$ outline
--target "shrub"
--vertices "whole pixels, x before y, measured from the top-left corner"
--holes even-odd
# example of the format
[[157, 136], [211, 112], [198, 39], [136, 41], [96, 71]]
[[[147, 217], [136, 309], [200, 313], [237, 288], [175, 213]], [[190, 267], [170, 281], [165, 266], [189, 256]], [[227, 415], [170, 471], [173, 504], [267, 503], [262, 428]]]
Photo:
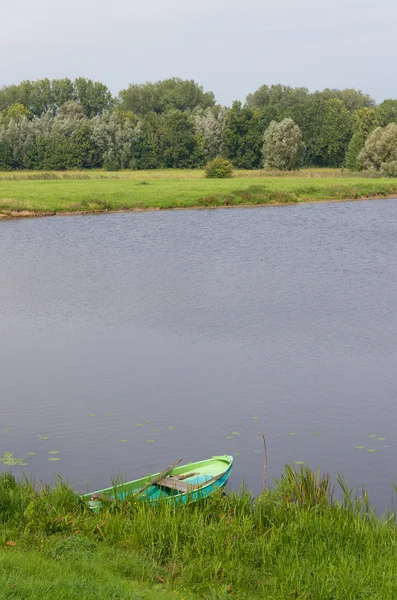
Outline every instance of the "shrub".
[[233, 166], [231, 162], [227, 159], [221, 156], [218, 156], [206, 164], [205, 169], [205, 178], [228, 178], [232, 177], [233, 173]]
[[292, 119], [286, 118], [279, 123], [273, 120], [264, 133], [263, 144], [264, 169], [293, 170], [299, 169], [303, 161], [305, 155], [306, 147], [302, 139], [302, 134], [298, 125], [296, 125]]

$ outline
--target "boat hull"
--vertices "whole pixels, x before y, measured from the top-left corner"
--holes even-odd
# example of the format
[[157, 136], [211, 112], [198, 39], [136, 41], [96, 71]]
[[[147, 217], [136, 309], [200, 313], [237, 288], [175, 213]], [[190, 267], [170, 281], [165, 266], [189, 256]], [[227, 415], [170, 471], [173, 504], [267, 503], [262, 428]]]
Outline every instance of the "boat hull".
[[[223, 455], [225, 456], [215, 456], [208, 460], [189, 464], [174, 468], [168, 473], [167, 477], [159, 482], [144, 489], [158, 474], [149, 475], [143, 478], [126, 483], [116, 484], [112, 487], [83, 495], [83, 499], [88, 500], [91, 507], [96, 511], [102, 504], [102, 500], [112, 501], [122, 501], [126, 500], [147, 501], [153, 504], [164, 501], [174, 503], [190, 503], [209, 496], [226, 485], [232, 469], [233, 461], [233, 456]], [[172, 484], [182, 489], [173, 489]], [[178, 484], [178, 481], [183, 481], [183, 484]]]

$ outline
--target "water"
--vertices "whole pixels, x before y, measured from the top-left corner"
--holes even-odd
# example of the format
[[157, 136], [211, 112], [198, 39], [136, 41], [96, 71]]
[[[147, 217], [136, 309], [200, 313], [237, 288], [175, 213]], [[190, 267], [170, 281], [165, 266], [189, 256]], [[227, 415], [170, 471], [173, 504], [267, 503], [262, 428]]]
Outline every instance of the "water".
[[180, 457], [187, 461], [229, 452], [236, 457], [230, 484], [239, 488], [242, 480], [258, 494], [262, 484], [263, 462], [261, 432], [266, 434], [269, 456], [269, 477], [278, 476], [285, 462], [303, 461], [334, 474], [342, 471], [352, 486], [365, 482], [378, 509], [392, 505], [392, 481], [396, 482], [397, 318], [396, 304], [397, 202], [389, 199], [363, 202], [223, 210], [178, 211], [10, 221], [0, 223], [0, 453], [9, 452], [28, 461], [28, 466], [11, 467], [50, 482], [60, 472], [79, 492], [106, 487], [115, 473], [131, 479], [163, 468]]

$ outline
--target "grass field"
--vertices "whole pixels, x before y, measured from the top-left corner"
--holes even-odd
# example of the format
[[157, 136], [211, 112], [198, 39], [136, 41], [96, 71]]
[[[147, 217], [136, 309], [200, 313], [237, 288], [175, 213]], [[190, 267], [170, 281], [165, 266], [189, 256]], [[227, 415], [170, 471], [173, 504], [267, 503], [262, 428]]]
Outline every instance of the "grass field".
[[277, 173], [266, 173], [262, 171], [238, 171], [233, 178], [221, 180], [205, 179], [202, 171], [196, 170], [154, 171], [127, 171], [112, 173], [100, 171], [68, 172], [36, 172], [0, 173], [0, 213], [4, 216], [26, 216], [38, 214], [50, 214], [109, 211], [206, 207], [271, 204], [287, 204], [310, 201], [354, 199], [397, 195], [397, 179], [361, 177], [344, 171], [327, 169], [319, 170], [312, 169], [293, 174]]
[[382, 520], [375, 516], [365, 495], [354, 497], [343, 481], [339, 479], [341, 500], [336, 503], [329, 477], [313, 473], [305, 466], [298, 468], [288, 467], [274, 488], [254, 500], [249, 493], [221, 495], [187, 506], [158, 505], [154, 507], [133, 499], [122, 503], [110, 503], [96, 515], [61, 481], [55, 488], [39, 487], [28, 482], [17, 482], [7, 473], [0, 474], [0, 599], [53, 600], [202, 599], [336, 600], [359, 599], [383, 600], [397, 598], [397, 528], [395, 516]]

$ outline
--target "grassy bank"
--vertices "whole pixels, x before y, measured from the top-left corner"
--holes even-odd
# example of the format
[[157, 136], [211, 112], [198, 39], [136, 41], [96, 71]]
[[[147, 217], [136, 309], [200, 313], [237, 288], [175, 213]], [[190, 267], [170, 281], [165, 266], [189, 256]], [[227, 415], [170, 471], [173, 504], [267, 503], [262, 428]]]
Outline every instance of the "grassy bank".
[[305, 466], [298, 470], [288, 467], [273, 489], [255, 500], [246, 491], [236, 495], [219, 496], [188, 506], [159, 505], [155, 508], [136, 501], [108, 505], [96, 515], [61, 481], [53, 488], [35, 486], [28, 482], [18, 483], [7, 473], [0, 475], [0, 598], [37, 599], [77, 599], [184, 598], [295, 599], [328, 600], [369, 598], [383, 600], [397, 596], [397, 525], [394, 517], [382, 521], [374, 515], [365, 496], [354, 499], [342, 480], [341, 502], [334, 501], [330, 479], [311, 473]]
[[0, 213], [4, 216], [26, 216], [40, 214], [51, 214], [129, 210], [161, 209], [274, 204], [290, 204], [299, 202], [397, 196], [397, 179], [358, 177], [345, 172], [325, 169], [303, 171], [298, 174], [267, 174], [262, 171], [238, 172], [232, 179], [218, 180], [206, 180], [201, 171], [132, 171], [115, 173], [93, 172], [46, 173], [40, 172], [0, 173]]

